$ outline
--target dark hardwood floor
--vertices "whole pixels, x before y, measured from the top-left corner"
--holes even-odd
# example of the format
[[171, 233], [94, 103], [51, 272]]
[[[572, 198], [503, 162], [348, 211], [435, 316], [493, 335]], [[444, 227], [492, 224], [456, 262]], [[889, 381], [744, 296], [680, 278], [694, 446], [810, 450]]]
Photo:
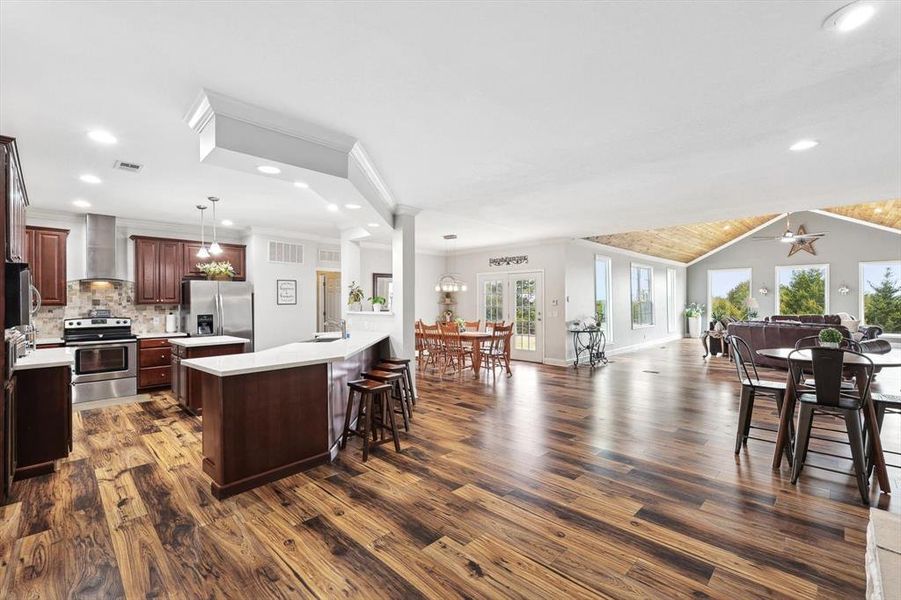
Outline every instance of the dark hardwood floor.
[[[82, 412], [76, 415], [74, 451], [55, 473], [15, 483], [13, 502], [0, 508], [0, 598], [391, 597], [531, 598], [746, 597], [835, 598], [863, 597], [866, 513], [850, 476], [806, 468], [797, 487], [790, 484], [788, 467], [771, 471], [772, 443], [753, 440], [737, 458], [732, 453], [738, 402], [733, 366], [721, 358], [704, 361], [697, 341], [684, 341], [613, 358], [609, 365], [591, 372], [515, 363], [513, 378], [471, 380], [422, 374], [412, 432], [402, 435], [402, 454], [382, 445], [364, 465], [355, 439], [338, 461], [220, 502], [213, 498], [201, 469], [201, 420], [183, 413], [168, 394], [155, 394], [151, 402]], [[901, 439], [898, 423], [889, 418], [884, 439], [887, 447], [898, 452]], [[761, 401], [755, 423], [775, 427], [776, 414]], [[820, 454], [811, 461], [848, 470], [851, 463]], [[873, 492], [873, 502], [897, 512], [899, 503]], [[847, 447], [818, 441], [818, 449], [848, 456]], [[897, 374], [883, 373], [880, 385], [898, 390]], [[894, 487], [901, 491], [901, 472], [889, 468]]]

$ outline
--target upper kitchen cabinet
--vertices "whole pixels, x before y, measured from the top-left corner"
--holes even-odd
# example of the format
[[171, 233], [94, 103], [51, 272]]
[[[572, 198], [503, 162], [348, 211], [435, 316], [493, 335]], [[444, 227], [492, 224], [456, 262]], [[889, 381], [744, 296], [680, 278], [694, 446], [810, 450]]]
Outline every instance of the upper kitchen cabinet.
[[220, 256], [200, 259], [196, 255], [202, 245], [198, 242], [185, 242], [183, 248], [184, 274], [194, 276], [204, 274], [195, 266], [199, 263], [205, 263], [213, 261], [227, 261], [231, 263], [235, 272], [235, 280], [243, 281], [246, 280], [246, 246], [233, 244], [219, 243], [223, 251]]
[[[200, 247], [200, 242], [174, 239], [131, 236], [135, 243], [135, 302], [139, 304], [179, 304], [181, 300], [180, 295], [180, 282], [186, 276], [200, 276], [204, 274], [196, 268], [197, 263], [215, 259], [201, 260], [195, 256]], [[246, 280], [246, 246], [231, 244], [221, 244], [224, 253], [214, 260], [230, 261], [236, 272], [235, 280]]]
[[180, 304], [181, 258], [182, 241], [178, 240], [139, 237], [135, 236], [135, 302], [139, 304]]
[[67, 242], [69, 231], [62, 229], [28, 226], [25, 230], [25, 260], [29, 265], [32, 275], [34, 284], [40, 295], [42, 306], [65, 306], [67, 302], [66, 275], [67, 271]]
[[19, 263], [26, 262], [25, 213], [28, 203], [27, 196], [15, 139], [0, 135], [0, 195], [3, 199], [3, 205], [0, 210], [5, 210], [6, 222], [6, 242], [5, 247], [6, 261]]

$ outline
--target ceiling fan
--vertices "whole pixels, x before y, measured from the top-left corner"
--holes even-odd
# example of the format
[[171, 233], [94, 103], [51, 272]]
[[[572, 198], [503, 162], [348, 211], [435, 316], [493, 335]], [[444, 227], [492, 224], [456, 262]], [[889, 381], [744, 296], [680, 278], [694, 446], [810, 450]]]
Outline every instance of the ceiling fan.
[[829, 232], [819, 232], [807, 233], [802, 224], [796, 232], [791, 231], [790, 214], [786, 216], [786, 229], [781, 235], [773, 236], [754, 236], [752, 239], [756, 241], [778, 241], [784, 243], [788, 243], [795, 244], [814, 241], [825, 236]]

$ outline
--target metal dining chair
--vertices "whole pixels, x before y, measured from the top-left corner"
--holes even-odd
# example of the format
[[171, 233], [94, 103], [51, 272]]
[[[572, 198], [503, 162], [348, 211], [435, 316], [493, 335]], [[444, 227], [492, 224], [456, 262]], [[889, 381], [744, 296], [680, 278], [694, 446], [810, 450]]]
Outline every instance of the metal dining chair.
[[752, 425], [752, 418], [754, 402], [757, 397], [773, 399], [780, 414], [786, 391], [786, 383], [782, 381], [765, 380], [760, 378], [750, 347], [747, 342], [737, 335], [732, 334], [725, 337], [731, 347], [737, 374], [741, 387], [739, 414], [739, 419], [735, 442], [735, 454], [738, 454], [749, 438], [750, 428], [761, 429], [775, 432], [776, 429], [756, 426]]
[[[794, 349], [797, 350], [808, 348], [820, 347], [820, 341], [818, 336], [807, 336], [796, 341]], [[863, 352], [859, 343], [848, 338], [843, 338], [840, 347], [858, 352]], [[805, 377], [809, 374], [809, 370], [801, 370], [802, 380], [796, 380], [798, 384], [810, 387], [814, 387], [814, 380]], [[856, 389], [854, 382], [842, 380], [842, 385], [843, 389], [851, 390]]]
[[[864, 354], [853, 350], [813, 347], [802, 351], [811, 353], [810, 362], [800, 357], [802, 350], [794, 350], [788, 356], [789, 367], [796, 381], [809, 362], [813, 372], [815, 385], [811, 390], [808, 386], [798, 387], [798, 400], [800, 408], [792, 471], [792, 484], [797, 483], [806, 460], [814, 417], [818, 415], [838, 416], [844, 420], [850, 445], [854, 471], [862, 501], [865, 505], [869, 505], [869, 487], [862, 432], [863, 428], [862, 411], [869, 396], [869, 390], [875, 368], [872, 360]], [[858, 375], [865, 378], [862, 394], [842, 387], [843, 375], [845, 370], [844, 359], [848, 354], [863, 360], [863, 373]], [[839, 472], [822, 466], [816, 468]]]

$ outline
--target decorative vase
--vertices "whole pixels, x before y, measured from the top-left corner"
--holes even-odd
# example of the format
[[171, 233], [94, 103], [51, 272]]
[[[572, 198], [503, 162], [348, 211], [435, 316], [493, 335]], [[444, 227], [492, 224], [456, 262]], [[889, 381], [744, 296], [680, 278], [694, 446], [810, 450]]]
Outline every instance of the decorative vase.
[[819, 343], [821, 347], [837, 349], [840, 347], [840, 343], [836, 342], [822, 342], [822, 341]]
[[724, 329], [723, 323], [721, 321], [717, 320], [715, 323], [714, 327], [714, 331], [718, 332], [722, 332]]
[[372, 307], [373, 312], [381, 312], [382, 308], [382, 305], [380, 304], [373, 304]]
[[702, 317], [700, 315], [695, 317], [688, 317], [688, 322], [689, 336], [692, 338], [699, 338], [701, 334], [701, 321]]
[[361, 303], [359, 302], [350, 302], [348, 306], [350, 311], [353, 312], [360, 312], [361, 310]]
[[210, 280], [219, 281], [228, 281], [232, 279], [232, 277], [226, 274], [218, 274], [216, 275], [211, 275], [207, 278]]

